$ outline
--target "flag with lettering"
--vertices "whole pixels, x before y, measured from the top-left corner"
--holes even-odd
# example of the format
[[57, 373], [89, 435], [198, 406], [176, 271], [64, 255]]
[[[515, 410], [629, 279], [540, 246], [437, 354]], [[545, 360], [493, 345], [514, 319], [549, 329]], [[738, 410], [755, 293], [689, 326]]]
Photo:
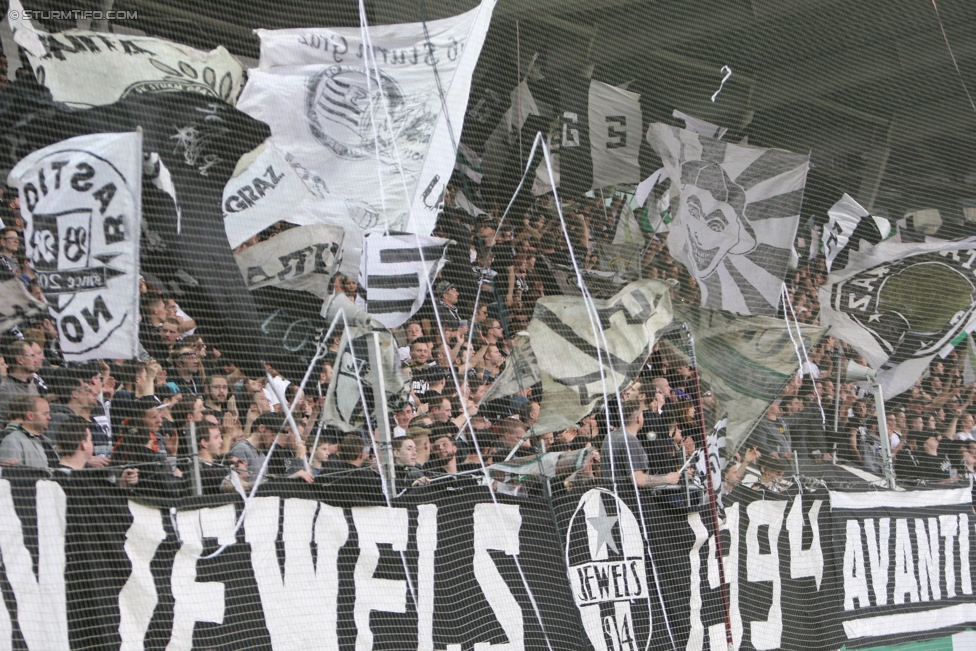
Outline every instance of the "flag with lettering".
[[515, 350], [509, 356], [505, 369], [484, 395], [482, 404], [510, 396], [541, 381], [540, 416], [531, 431], [538, 434], [565, 429], [592, 411], [600, 401], [620, 390], [635, 378], [649, 356], [659, 331], [672, 322], [670, 284], [654, 280], [642, 280], [628, 284], [611, 298], [594, 301], [595, 315], [575, 296], [548, 296], [539, 300], [525, 334], [517, 338]]
[[0, 282], [0, 334], [17, 327], [23, 321], [46, 311], [46, 306], [29, 294], [22, 281], [16, 277], [8, 280]]
[[698, 281], [704, 306], [744, 314], [775, 315], [779, 304], [783, 279], [795, 254], [793, 249], [810, 157], [781, 150], [737, 145], [706, 137], [691, 131], [655, 122], [648, 130], [646, 138], [661, 158], [668, 177], [679, 190], [678, 200], [671, 204], [671, 221], [668, 245], [672, 256], [683, 264]]
[[621, 183], [638, 183], [640, 179], [639, 154], [643, 129], [639, 94], [594, 80], [574, 76], [564, 79], [561, 90], [559, 148], [559, 189], [562, 196], [571, 197], [591, 190]]
[[253, 70], [237, 104], [244, 112], [270, 125], [275, 146], [327, 181], [328, 193], [339, 200], [365, 203], [382, 228], [427, 234], [433, 230], [445, 187], [453, 172], [473, 73], [488, 28], [495, 0], [484, 0], [478, 7], [457, 16], [428, 22], [367, 27], [367, 40], [359, 27], [307, 27], [279, 30], [257, 30], [261, 43], [260, 69]]
[[50, 145], [23, 158], [10, 173], [7, 183], [18, 188], [24, 220], [26, 257], [32, 265], [56, 326], [65, 360], [74, 361], [103, 358], [130, 359], [138, 354], [139, 289], [139, 253], [142, 189], [142, 133], [105, 133], [75, 137]]
[[[869, 212], [848, 195], [844, 194], [828, 211], [828, 222], [823, 231], [821, 238], [828, 273], [834, 267], [843, 268], [848, 261], [847, 247], [853, 241], [856, 245], [863, 241], [870, 245], [876, 245], [888, 237], [892, 230], [889, 221], [883, 217], [871, 216]], [[811, 250], [811, 257], [815, 254]]]
[[819, 290], [821, 323], [831, 328], [831, 334], [854, 347], [878, 373], [878, 382], [883, 386], [885, 398], [890, 398], [911, 388], [935, 356], [961, 333], [972, 332], [976, 325], [976, 283], [972, 271], [976, 255], [976, 237], [957, 241], [937, 241], [918, 243], [883, 242], [865, 251], [851, 251], [847, 267], [832, 272]]
[[50, 90], [54, 100], [77, 107], [105, 106], [127, 97], [163, 92], [185, 92], [233, 104], [242, 88], [244, 66], [222, 46], [206, 52], [164, 39], [76, 29], [50, 34], [36, 28], [26, 16], [20, 0], [11, 0], [8, 20], [16, 43], [20, 46], [38, 81]]

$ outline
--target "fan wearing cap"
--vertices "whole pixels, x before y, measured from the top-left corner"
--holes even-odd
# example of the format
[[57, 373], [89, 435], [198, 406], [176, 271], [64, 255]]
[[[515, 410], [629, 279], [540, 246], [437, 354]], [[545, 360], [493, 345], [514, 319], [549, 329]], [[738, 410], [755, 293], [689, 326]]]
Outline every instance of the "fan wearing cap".
[[447, 313], [454, 317], [454, 321], [460, 323], [462, 316], [458, 313], [457, 302], [459, 294], [457, 289], [452, 282], [445, 280], [441, 280], [434, 289], [437, 296], [437, 308], [440, 313], [442, 318]]
[[785, 478], [785, 474], [790, 468], [789, 463], [786, 459], [774, 457], [762, 456], [759, 461], [760, 471], [760, 477], [752, 486], [752, 490], [764, 490], [776, 493], [781, 492], [789, 488], [792, 482]]

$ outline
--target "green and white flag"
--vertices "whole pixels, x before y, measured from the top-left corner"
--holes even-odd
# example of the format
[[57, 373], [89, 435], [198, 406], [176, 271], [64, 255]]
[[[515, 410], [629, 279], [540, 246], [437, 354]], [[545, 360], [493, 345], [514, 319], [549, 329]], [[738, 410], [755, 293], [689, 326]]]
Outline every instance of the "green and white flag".
[[[717, 415], [726, 418], [727, 451], [731, 455], [747, 438], [768, 407], [799, 368], [799, 358], [786, 323], [782, 320], [770, 317], [737, 315], [723, 311], [682, 304], [675, 309], [675, 320], [688, 322], [695, 341], [698, 369], [701, 378], [709, 384], [718, 403]], [[804, 347], [809, 351], [823, 336], [827, 328], [811, 325], [799, 324]]]
[[631, 282], [608, 300], [594, 300], [595, 314], [588, 312], [582, 301], [575, 296], [548, 296], [539, 300], [526, 332], [517, 337], [515, 349], [502, 373], [485, 394], [481, 404], [512, 395], [541, 381], [540, 416], [531, 431], [536, 435], [564, 429], [578, 422], [608, 396], [614, 396], [635, 378], [649, 356], [660, 331], [672, 322], [670, 292], [671, 284], [654, 280]]

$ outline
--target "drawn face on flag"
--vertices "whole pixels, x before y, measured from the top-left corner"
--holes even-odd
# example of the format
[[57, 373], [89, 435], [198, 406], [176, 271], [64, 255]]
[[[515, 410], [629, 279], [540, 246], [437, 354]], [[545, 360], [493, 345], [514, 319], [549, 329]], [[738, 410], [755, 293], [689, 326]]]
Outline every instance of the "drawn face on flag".
[[683, 213], [681, 222], [687, 230], [696, 277], [703, 278], [710, 276], [729, 255], [741, 255], [755, 249], [756, 241], [752, 228], [744, 214], [746, 202], [744, 190], [733, 182], [717, 162], [691, 161], [682, 166], [682, 178], [681, 199], [679, 208]]
[[305, 109], [308, 127], [317, 140], [340, 157], [349, 160], [361, 160], [378, 156], [387, 164], [395, 164], [398, 160], [403, 167], [423, 159], [423, 153], [434, 129], [435, 115], [426, 110], [424, 99], [415, 100], [405, 95], [396, 80], [385, 73], [344, 66], [331, 66], [309, 77], [306, 90]]

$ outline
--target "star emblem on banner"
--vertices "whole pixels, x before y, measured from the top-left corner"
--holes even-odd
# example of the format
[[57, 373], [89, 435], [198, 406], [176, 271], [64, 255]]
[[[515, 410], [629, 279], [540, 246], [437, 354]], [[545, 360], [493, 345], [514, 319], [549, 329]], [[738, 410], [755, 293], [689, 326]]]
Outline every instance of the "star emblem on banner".
[[608, 516], [605, 509], [603, 502], [599, 501], [599, 507], [598, 516], [587, 518], [588, 523], [597, 533], [597, 542], [596, 546], [597, 550], [602, 550], [604, 545], [608, 545], [610, 549], [619, 554], [620, 551], [612, 535], [612, 530], [619, 519], [615, 516]]

